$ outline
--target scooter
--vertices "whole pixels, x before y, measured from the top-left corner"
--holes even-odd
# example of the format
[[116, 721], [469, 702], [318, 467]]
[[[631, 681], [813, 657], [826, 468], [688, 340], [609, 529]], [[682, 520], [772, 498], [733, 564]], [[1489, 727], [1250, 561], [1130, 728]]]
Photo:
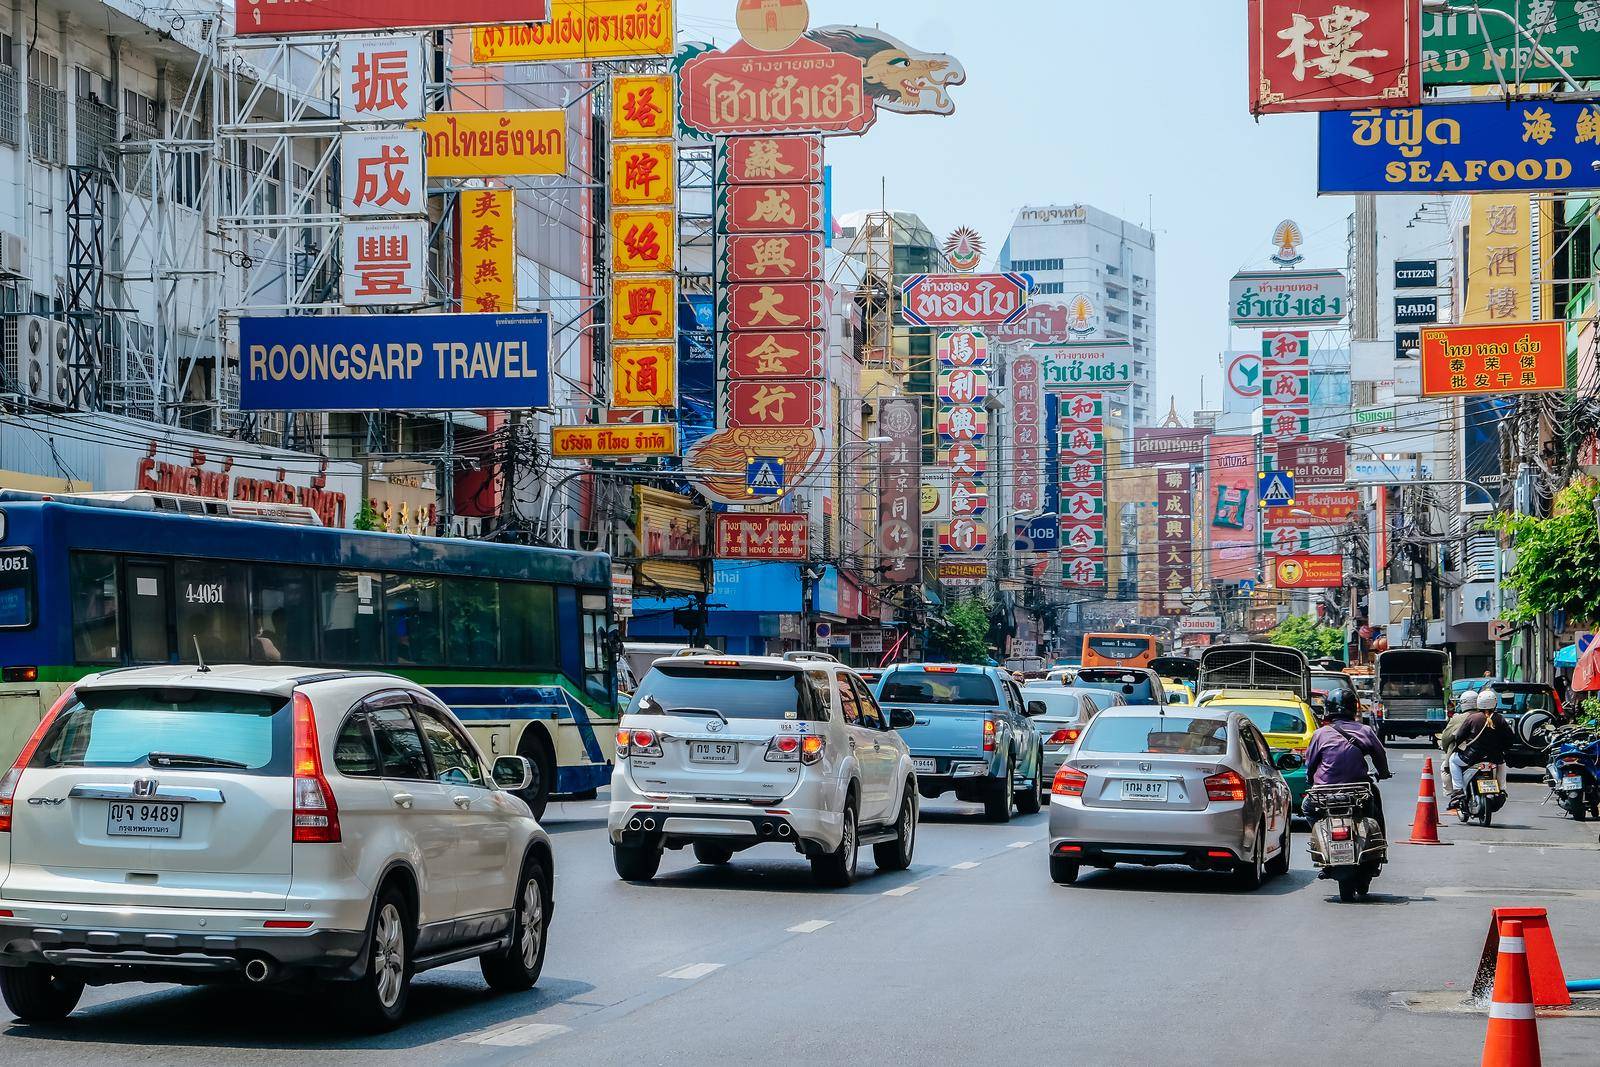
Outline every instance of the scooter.
[[1545, 738], [1547, 763], [1545, 782], [1560, 806], [1576, 820], [1583, 821], [1592, 815], [1600, 819], [1600, 736], [1585, 729], [1569, 728], [1550, 734]]
[[1463, 773], [1463, 796], [1457, 808], [1458, 816], [1463, 823], [1469, 823], [1475, 819], [1484, 827], [1489, 827], [1494, 813], [1504, 806], [1509, 797], [1499, 779], [1500, 765], [1492, 762], [1480, 762], [1466, 767]]
[[1373, 879], [1377, 877], [1387, 860], [1387, 839], [1379, 820], [1368, 815], [1377, 786], [1370, 781], [1361, 783], [1313, 786], [1306, 791], [1307, 812], [1313, 820], [1309, 841], [1309, 851], [1312, 862], [1319, 870], [1319, 878], [1336, 880], [1341, 902], [1349, 902], [1367, 897]]

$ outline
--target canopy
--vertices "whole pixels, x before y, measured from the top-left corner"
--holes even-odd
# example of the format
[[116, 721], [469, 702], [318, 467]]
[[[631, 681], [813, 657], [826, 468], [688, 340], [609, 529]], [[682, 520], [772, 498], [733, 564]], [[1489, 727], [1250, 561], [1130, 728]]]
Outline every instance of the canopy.
[[1571, 644], [1558, 650], [1554, 658], [1554, 665], [1558, 668], [1575, 668], [1578, 661], [1578, 652], [1576, 644]]
[[1600, 639], [1590, 643], [1589, 648], [1578, 659], [1572, 682], [1572, 689], [1577, 692], [1582, 692], [1600, 690]]

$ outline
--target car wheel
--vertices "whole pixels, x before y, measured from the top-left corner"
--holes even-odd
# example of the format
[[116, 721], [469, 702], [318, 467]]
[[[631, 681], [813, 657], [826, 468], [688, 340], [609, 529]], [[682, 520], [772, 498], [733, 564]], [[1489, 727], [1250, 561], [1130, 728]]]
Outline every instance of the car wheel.
[[1235, 884], [1240, 890], [1252, 891], [1260, 887], [1265, 879], [1264, 844], [1267, 833], [1263, 824], [1258, 830], [1251, 857], [1248, 863], [1237, 868], [1234, 873]]
[[1051, 856], [1049, 861], [1050, 873], [1052, 879], [1055, 883], [1063, 885], [1073, 885], [1079, 876], [1080, 866], [1078, 862], [1055, 856]]
[[1036, 758], [1035, 767], [1035, 784], [1017, 794], [1015, 799], [1018, 812], [1023, 815], [1029, 815], [1038, 813], [1042, 807], [1040, 792], [1038, 785], [1043, 773], [1042, 749]]
[[408, 904], [399, 889], [391, 885], [384, 889], [377, 900], [367, 937], [367, 965], [365, 974], [344, 990], [346, 1009], [363, 1029], [378, 1031], [390, 1029], [399, 1023], [405, 1012], [410, 976], [410, 950], [414, 942]]
[[33, 964], [28, 966], [0, 968], [0, 994], [9, 1010], [21, 1021], [27, 1023], [44, 1023], [61, 1021], [77, 1006], [85, 987], [83, 981], [64, 976], [44, 965]]
[[908, 786], [905, 791], [900, 811], [895, 824], [896, 836], [894, 841], [873, 845], [874, 862], [880, 870], [895, 871], [908, 869], [912, 862], [918, 813], [915, 792]]
[[984, 800], [985, 816], [991, 821], [1001, 823], [1010, 822], [1015, 793], [1014, 785], [1015, 773], [1014, 765], [1008, 763], [1004, 776], [990, 783]]
[[480, 957], [480, 967], [484, 978], [491, 989], [506, 992], [524, 992], [534, 987], [542, 970], [545, 955], [550, 914], [545, 886], [545, 872], [537, 859], [530, 858], [524, 866], [514, 907], [512, 943], [505, 950]]
[[724, 844], [713, 842], [698, 842], [693, 845], [693, 853], [697, 861], [702, 864], [718, 866], [728, 864], [731, 860], [734, 853], [732, 848]]
[[662, 856], [660, 847], [648, 845], [624, 845], [618, 844], [613, 846], [614, 867], [619, 877], [627, 881], [650, 881], [658, 871]]
[[542, 818], [550, 801], [555, 779], [555, 762], [553, 753], [543, 735], [530, 725], [519, 748], [519, 754], [528, 759], [532, 771], [529, 785], [515, 794], [527, 804], [535, 818]]
[[1290, 867], [1290, 857], [1291, 837], [1288, 818], [1286, 818], [1280, 841], [1280, 851], [1265, 867], [1266, 874], [1270, 877], [1278, 877], [1288, 874]]
[[843, 826], [840, 845], [832, 852], [812, 857], [811, 863], [814, 880], [820, 885], [836, 888], [847, 887], [855, 878], [858, 840], [856, 811], [852, 800], [843, 811]]

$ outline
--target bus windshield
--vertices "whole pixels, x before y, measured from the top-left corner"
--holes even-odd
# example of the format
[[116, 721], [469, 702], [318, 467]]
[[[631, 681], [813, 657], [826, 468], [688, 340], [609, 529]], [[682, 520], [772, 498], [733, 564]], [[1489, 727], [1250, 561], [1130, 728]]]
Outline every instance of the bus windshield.
[[1119, 634], [1086, 634], [1083, 639], [1082, 654], [1082, 666], [1087, 667], [1141, 667], [1149, 665], [1156, 657], [1156, 638], [1147, 635]]

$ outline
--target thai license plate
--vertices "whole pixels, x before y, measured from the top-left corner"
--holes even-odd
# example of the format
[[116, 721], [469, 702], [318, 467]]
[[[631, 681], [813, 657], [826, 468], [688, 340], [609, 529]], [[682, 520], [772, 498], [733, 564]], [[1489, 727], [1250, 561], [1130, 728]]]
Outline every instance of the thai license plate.
[[183, 805], [151, 803], [111, 802], [108, 806], [107, 836], [162, 837], [176, 838], [181, 836]]
[[1139, 801], [1166, 801], [1168, 783], [1163, 781], [1139, 780], [1126, 780], [1121, 783], [1121, 799]]
[[711, 764], [733, 764], [738, 762], [738, 747], [736, 743], [722, 742], [691, 742], [689, 754], [691, 762]]
[[935, 758], [919, 758], [913, 757], [911, 761], [916, 772], [932, 774], [937, 772], [937, 764]]
[[1479, 795], [1495, 795], [1501, 793], [1501, 788], [1497, 779], [1491, 778], [1481, 778], [1475, 780], [1475, 786]]
[[1581, 775], [1572, 775], [1563, 777], [1561, 784], [1562, 790], [1576, 790], [1581, 791], [1583, 787], [1583, 779]]
[[1329, 863], [1336, 865], [1346, 865], [1356, 863], [1356, 850], [1354, 841], [1344, 841], [1342, 842], [1331, 842], [1329, 850]]

